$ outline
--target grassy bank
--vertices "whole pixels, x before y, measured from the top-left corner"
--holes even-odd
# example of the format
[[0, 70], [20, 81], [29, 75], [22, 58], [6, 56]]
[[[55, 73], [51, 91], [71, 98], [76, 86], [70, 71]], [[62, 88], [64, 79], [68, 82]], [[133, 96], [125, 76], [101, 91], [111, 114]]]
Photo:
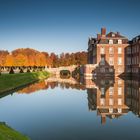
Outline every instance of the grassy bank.
[[29, 140], [29, 138], [16, 131], [8, 126], [4, 123], [1, 123], [0, 121], [0, 140]]
[[44, 71], [41, 72], [27, 73], [10, 74], [2, 74], [0, 77], [0, 93], [1, 93], [15, 89], [19, 87], [24, 86], [31, 83], [35, 82], [35, 81], [47, 78], [49, 75], [49, 73]]

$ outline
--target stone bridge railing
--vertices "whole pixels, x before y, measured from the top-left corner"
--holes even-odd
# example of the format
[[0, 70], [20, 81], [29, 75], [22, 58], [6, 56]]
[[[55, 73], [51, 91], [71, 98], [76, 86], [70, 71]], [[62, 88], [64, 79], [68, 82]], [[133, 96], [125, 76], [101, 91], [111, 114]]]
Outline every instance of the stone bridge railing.
[[68, 71], [73, 72], [77, 66], [78, 65], [73, 65], [71, 66], [64, 67], [52, 68], [47, 68], [46, 66], [45, 70], [49, 72], [54, 74], [59, 75], [61, 70], [70, 70]]

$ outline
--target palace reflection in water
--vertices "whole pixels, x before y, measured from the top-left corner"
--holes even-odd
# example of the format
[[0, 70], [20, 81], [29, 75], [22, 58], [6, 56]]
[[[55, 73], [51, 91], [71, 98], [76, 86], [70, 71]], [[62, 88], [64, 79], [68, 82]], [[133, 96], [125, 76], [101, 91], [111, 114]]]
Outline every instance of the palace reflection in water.
[[105, 77], [103, 78], [88, 79], [84, 79], [83, 77], [78, 81], [80, 82], [77, 81], [73, 78], [68, 79], [64, 79], [52, 77], [44, 81], [39, 82], [31, 85], [23, 89], [18, 91], [18, 93], [32, 93], [39, 90], [45, 90], [49, 88], [53, 89], [57, 87], [61, 87], [61, 89], [67, 89], [71, 88], [72, 89], [83, 90], [87, 90], [87, 95], [88, 105], [89, 111], [96, 111], [98, 116], [102, 117], [101, 118], [101, 123], [104, 124], [106, 123], [106, 119], [107, 117], [111, 119], [118, 118], [126, 114], [130, 111], [132, 111], [135, 115], [140, 116], [140, 83], [138, 79], [122, 79], [118, 77], [110, 78]]
[[106, 121], [106, 117], [111, 118], [109, 119], [115, 118], [119, 118], [120, 116], [125, 114], [128, 113], [129, 109], [129, 108], [125, 103], [125, 95], [124, 84], [125, 84], [123, 80], [119, 78], [115, 78], [115, 79], [99, 79], [94, 80], [96, 87], [91, 89], [87, 89], [88, 99], [88, 103], [90, 111], [91, 110], [97, 110], [97, 115], [101, 116], [101, 122], [103, 125]]

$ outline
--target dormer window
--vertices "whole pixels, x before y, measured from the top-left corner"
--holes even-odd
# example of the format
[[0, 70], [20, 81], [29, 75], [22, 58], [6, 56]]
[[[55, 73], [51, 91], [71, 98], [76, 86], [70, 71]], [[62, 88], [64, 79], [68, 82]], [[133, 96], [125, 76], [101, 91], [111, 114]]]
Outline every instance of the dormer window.
[[118, 42], [118, 44], [122, 44], [122, 40], [119, 39]]
[[112, 37], [115, 37], [115, 35], [116, 34], [112, 33]]
[[109, 40], [109, 44], [113, 44], [113, 40], [111, 40], [113, 39]]

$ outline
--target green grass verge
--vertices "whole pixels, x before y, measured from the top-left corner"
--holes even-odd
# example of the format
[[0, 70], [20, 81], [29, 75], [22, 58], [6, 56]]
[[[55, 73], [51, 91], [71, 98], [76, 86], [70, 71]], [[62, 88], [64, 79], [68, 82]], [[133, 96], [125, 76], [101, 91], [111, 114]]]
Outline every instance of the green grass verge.
[[25, 136], [22, 134], [16, 131], [8, 126], [4, 123], [1, 123], [0, 121], [0, 140], [28, 140], [30, 139], [26, 136]]
[[0, 93], [1, 93], [12, 90], [25, 85], [29, 84], [38, 80], [44, 79], [49, 77], [49, 73], [45, 71], [40, 71], [42, 72], [26, 73], [10, 74], [4, 74], [0, 75]]

